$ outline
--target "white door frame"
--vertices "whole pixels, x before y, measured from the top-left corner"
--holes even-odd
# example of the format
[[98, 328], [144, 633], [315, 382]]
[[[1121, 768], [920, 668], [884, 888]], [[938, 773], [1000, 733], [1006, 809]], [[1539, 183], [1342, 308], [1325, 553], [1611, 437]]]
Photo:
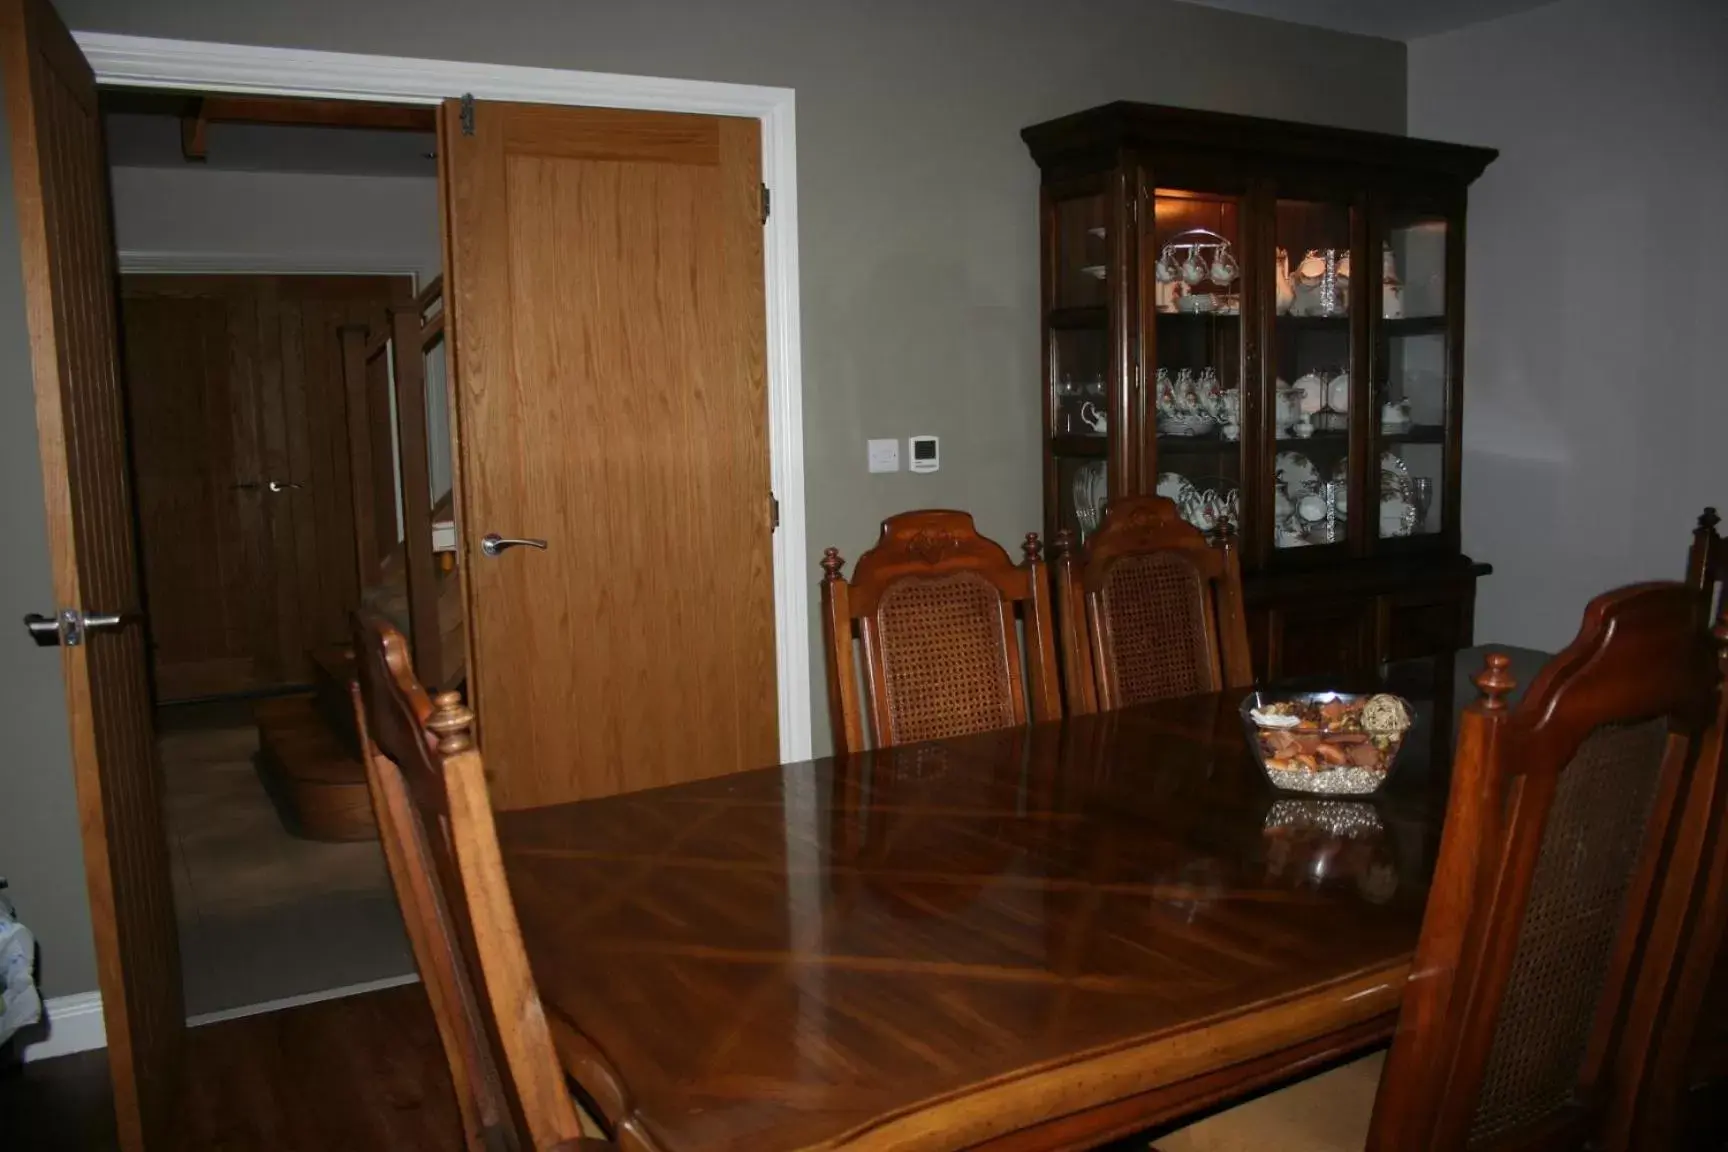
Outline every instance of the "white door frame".
[[773, 539], [780, 751], [783, 762], [808, 759], [811, 749], [808, 588], [805, 535], [794, 93], [793, 89], [540, 68], [260, 47], [76, 32], [75, 38], [102, 85], [433, 105], [465, 93], [487, 100], [667, 111], [754, 118], [761, 122], [763, 178], [772, 191], [772, 207], [764, 235], [771, 482], [780, 504], [781, 524]]

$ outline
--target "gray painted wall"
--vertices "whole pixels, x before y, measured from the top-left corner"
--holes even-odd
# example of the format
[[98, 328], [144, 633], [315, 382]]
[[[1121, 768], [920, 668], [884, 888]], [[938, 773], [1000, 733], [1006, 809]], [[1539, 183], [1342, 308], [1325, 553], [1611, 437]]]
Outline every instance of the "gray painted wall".
[[[1402, 45], [1228, 14], [1168, 0], [981, 0], [842, 2], [838, 0], [644, 0], [633, 5], [516, 0], [506, 5], [459, 0], [311, 0], [294, 6], [258, 0], [58, 0], [73, 28], [179, 38], [533, 65], [786, 86], [797, 88], [809, 571], [826, 544], [853, 558], [873, 541], [880, 518], [913, 506], [948, 506], [972, 509], [983, 532], [1009, 542], [1039, 525], [1036, 173], [1017, 135], [1021, 126], [1113, 99], [1137, 99], [1392, 131], [1404, 129], [1405, 71]], [[943, 437], [943, 470], [933, 475], [866, 475], [864, 439], [932, 432]], [[25, 852], [76, 861], [76, 827], [33, 821]], [[817, 690], [815, 728], [826, 747], [824, 693]]]
[[1715, 0], [1565, 0], [1529, 13], [1416, 42], [1410, 46], [1410, 132], [1498, 147], [1502, 155], [1472, 190], [1469, 238], [1464, 545], [1497, 571], [1480, 586], [1478, 638], [1555, 649], [1572, 639], [1590, 596], [1638, 578], [1679, 578], [1693, 521], [1703, 505], [1728, 506], [1728, 398], [1720, 333], [1728, 302], [1728, 6]]
[[54, 611], [30, 353], [20, 265], [16, 207], [7, 134], [0, 132], [0, 540], [6, 543], [0, 576], [0, 724], [7, 733], [7, 749], [0, 757], [0, 875], [6, 878], [20, 918], [38, 937], [41, 950], [40, 985], [48, 996], [88, 991], [97, 984], [58, 649], [36, 647], [19, 622], [24, 613]]

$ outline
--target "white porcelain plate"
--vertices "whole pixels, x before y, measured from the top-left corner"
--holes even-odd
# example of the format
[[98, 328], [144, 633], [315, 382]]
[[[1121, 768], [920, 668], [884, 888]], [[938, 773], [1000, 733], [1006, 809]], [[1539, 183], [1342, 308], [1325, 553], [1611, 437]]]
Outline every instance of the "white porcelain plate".
[[1310, 459], [1302, 453], [1290, 451], [1277, 454], [1275, 461], [1275, 473], [1278, 482], [1293, 500], [1301, 495], [1317, 491], [1320, 483], [1318, 470]]
[[1180, 511], [1185, 511], [1198, 500], [1198, 491], [1186, 477], [1170, 472], [1164, 472], [1159, 475], [1156, 487], [1156, 494], [1172, 500]]

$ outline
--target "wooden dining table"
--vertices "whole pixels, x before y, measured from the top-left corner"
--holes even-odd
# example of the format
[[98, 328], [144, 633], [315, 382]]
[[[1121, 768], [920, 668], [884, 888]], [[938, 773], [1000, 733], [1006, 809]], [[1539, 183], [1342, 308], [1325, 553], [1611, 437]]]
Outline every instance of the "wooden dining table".
[[[1473, 698], [1465, 677], [1483, 664], [1480, 649], [1386, 667], [1379, 684], [1411, 699], [1418, 716], [1387, 784], [1371, 798], [1317, 797], [1275, 791], [1248, 750], [1234, 691], [841, 758], [820, 759], [592, 801], [500, 813], [499, 834], [527, 951], [567, 1073], [626, 1148], [689, 1152], [1082, 1148], [1157, 1126], [1383, 1043], [1391, 1036], [1421, 922], [1443, 817], [1456, 709]], [[1543, 655], [1501, 647], [1526, 685]]]

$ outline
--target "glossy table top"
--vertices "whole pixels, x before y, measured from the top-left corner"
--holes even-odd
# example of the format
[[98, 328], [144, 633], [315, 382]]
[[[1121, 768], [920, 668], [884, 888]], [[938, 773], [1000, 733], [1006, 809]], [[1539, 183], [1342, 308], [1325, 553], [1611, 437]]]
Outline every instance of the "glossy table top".
[[1351, 803], [1276, 793], [1247, 751], [1234, 692], [835, 760], [820, 760], [597, 801], [499, 814], [500, 835], [526, 944], [548, 1015], [591, 1039], [607, 1067], [571, 1067], [595, 1098], [620, 1100], [633, 1132], [667, 1152], [822, 1147], [962, 1148], [1161, 1089], [1353, 1027], [1388, 1034], [1419, 927], [1442, 815], [1455, 692], [1445, 663], [1394, 669], [1395, 685], [1418, 705], [1418, 721], [1383, 792]]

